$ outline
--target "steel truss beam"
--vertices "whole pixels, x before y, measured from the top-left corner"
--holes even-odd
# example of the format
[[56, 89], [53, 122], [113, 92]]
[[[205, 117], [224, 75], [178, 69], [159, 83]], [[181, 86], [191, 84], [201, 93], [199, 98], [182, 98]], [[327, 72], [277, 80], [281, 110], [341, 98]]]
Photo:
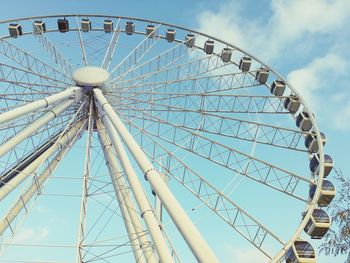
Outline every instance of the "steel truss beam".
[[[157, 261], [153, 253], [153, 249], [151, 243], [144, 234], [144, 230], [136, 212], [136, 209], [132, 201], [128, 190], [129, 188], [126, 181], [121, 174], [121, 168], [116, 160], [109, 141], [105, 130], [101, 122], [97, 119], [97, 125], [102, 149], [103, 147], [104, 155], [106, 160], [106, 164], [109, 170], [111, 179], [124, 221], [125, 227], [126, 227], [130, 242], [133, 248], [134, 258], [135, 256], [135, 262], [145, 262], [157, 262]], [[142, 249], [143, 255], [141, 252]]]
[[[189, 152], [197, 155], [214, 163], [222, 166], [236, 173], [240, 174], [272, 188], [306, 202], [305, 197], [295, 192], [298, 186], [302, 183], [312, 184], [311, 180], [308, 179], [250, 155], [208, 138], [191, 130], [186, 129], [180, 126], [160, 119], [145, 112], [140, 113], [137, 118], [149, 120], [154, 122], [155, 128], [151, 129], [149, 125], [141, 128], [145, 133], [173, 144]], [[125, 120], [126, 123], [133, 125], [131, 121]]]
[[25, 105], [21, 106], [18, 107], [10, 111], [0, 114], [0, 126], [4, 123], [13, 120], [26, 114], [40, 109], [49, 107], [58, 102], [71, 98], [74, 98], [76, 102], [77, 101], [82, 97], [82, 93], [81, 88], [77, 87], [71, 87], [59, 93], [53, 95]]
[[175, 63], [186, 55], [194, 50], [188, 48], [184, 45], [184, 41], [169, 49], [141, 64], [134, 66], [112, 80], [107, 82], [112, 85], [121, 81], [127, 79], [127, 75], [131, 75], [131, 78], [145, 74], [145, 72], [152, 72], [161, 70]]
[[[166, 104], [156, 103], [151, 100], [138, 100], [137, 101], [147, 103], [152, 106], [150, 108], [141, 110], [137, 108], [131, 107], [127, 104], [121, 104], [133, 111], [133, 115], [126, 110], [124, 116], [131, 118], [139, 118], [140, 112], [148, 112], [161, 121], [176, 124], [184, 128], [192, 130], [196, 130], [227, 137], [249, 141], [279, 147], [306, 152], [305, 146], [300, 144], [304, 141], [303, 138], [310, 132], [304, 132], [297, 130], [250, 121], [220, 115], [202, 110], [190, 109], [193, 107], [181, 106], [170, 106]], [[148, 121], [155, 121], [150, 117], [142, 116]], [[167, 114], [170, 110], [172, 114]]]
[[[76, 129], [72, 128], [72, 130], [67, 132], [67, 138], [63, 135], [64, 140], [58, 141], [59, 147], [55, 147], [58, 151], [56, 155], [50, 162], [40, 175], [36, 175], [34, 172], [33, 181], [27, 189], [20, 195], [18, 199], [9, 210], [5, 216], [0, 222], [0, 237], [8, 227], [9, 228], [14, 229], [10, 225], [23, 209], [23, 208], [27, 211], [29, 202], [33, 197], [35, 195], [40, 195], [43, 187], [45, 183], [53, 173], [56, 168], [57, 168], [61, 161], [74, 144], [77, 138], [79, 138], [81, 132], [82, 124], [78, 124]], [[34, 159], [33, 163], [37, 161]], [[30, 174], [25, 175], [29, 176]], [[12, 181], [9, 183], [12, 184]]]
[[118, 19], [117, 23], [116, 28], [114, 31], [111, 39], [105, 54], [101, 67], [106, 70], [108, 71], [110, 64], [112, 61], [113, 56], [117, 46], [120, 34], [120, 19]]
[[124, 59], [115, 67], [110, 71], [111, 76], [119, 76], [127, 71], [130, 71], [130, 69], [134, 68], [155, 44], [160, 38], [160, 35], [156, 34], [157, 31], [160, 26], [160, 24], [158, 24], [149, 35], [146, 36]]
[[0, 188], [0, 201], [3, 199], [13, 190], [24, 180], [29, 176], [31, 175], [41, 166], [43, 162], [49, 158], [54, 152], [61, 148], [61, 146], [66, 144], [74, 138], [74, 137], [79, 130], [82, 125], [81, 121], [75, 125], [54, 144], [35, 160], [12, 179], [9, 184], [6, 184]]
[[51, 41], [47, 38], [46, 34], [34, 34], [36, 38], [37, 38], [39, 42], [46, 50], [52, 58], [53, 60], [65, 74], [69, 79], [72, 74], [74, 70], [72, 66], [69, 61], [65, 58]]
[[144, 152], [170, 175], [188, 190], [227, 223], [252, 244], [268, 257], [272, 258], [273, 255], [269, 252], [270, 248], [264, 245], [265, 241], [271, 242], [272, 241], [278, 245], [284, 245], [284, 242], [275, 234], [247, 212], [230, 199], [221, 191], [217, 189], [202, 176], [187, 165], [150, 136], [143, 129], [139, 128], [135, 125], [130, 123], [130, 125], [141, 133], [143, 137], [141, 145], [140, 145]]
[[[148, 181], [164, 205], [165, 208], [189, 246], [198, 261], [203, 262], [219, 262], [209, 247], [188, 216], [178, 202], [153, 166], [149, 161], [144, 153], [138, 145], [135, 140], [128, 131], [120, 119], [99, 89], [94, 89], [94, 95], [101, 108], [99, 109], [101, 114], [105, 113], [122, 138], [143, 172], [147, 181]], [[122, 145], [120, 139], [117, 141], [121, 147]], [[121, 159], [122, 158], [119, 152], [118, 153]], [[110, 134], [111, 137], [114, 134]], [[159, 254], [159, 249], [157, 249], [157, 250]]]
[[61, 72], [31, 55], [26, 51], [23, 50], [3, 39], [0, 39], [0, 53], [11, 59], [25, 68], [29, 70], [33, 73], [41, 74], [49, 78], [62, 81], [63, 82], [68, 83], [69, 86], [72, 82], [70, 76], [67, 76]]
[[0, 157], [4, 155], [25, 139], [31, 136], [42, 127], [48, 123], [62, 113], [72, 105], [77, 100], [73, 99], [68, 99], [57, 106], [51, 109], [45, 114], [15, 135], [9, 139], [4, 143], [0, 146]]

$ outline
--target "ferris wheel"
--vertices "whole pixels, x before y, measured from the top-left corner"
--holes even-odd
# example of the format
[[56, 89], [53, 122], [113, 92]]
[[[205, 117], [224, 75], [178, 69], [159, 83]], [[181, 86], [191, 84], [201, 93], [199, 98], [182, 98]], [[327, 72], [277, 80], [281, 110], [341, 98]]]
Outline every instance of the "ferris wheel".
[[[336, 191], [334, 185], [326, 179], [333, 167], [333, 159], [323, 151], [327, 138], [318, 128], [315, 116], [297, 91], [274, 70], [251, 54], [229, 43], [203, 33], [166, 23], [130, 17], [68, 14], [62, 15], [22, 18], [0, 21], [0, 136], [0, 173], [0, 253], [2, 262], [136, 262], [216, 262], [228, 260], [223, 251], [242, 244], [260, 253], [262, 262], [316, 262], [317, 253], [312, 246], [313, 239], [322, 239], [332, 222], [324, 209], [333, 199]], [[46, 234], [40, 238], [39, 226], [48, 226]], [[36, 233], [26, 239], [22, 228]]]

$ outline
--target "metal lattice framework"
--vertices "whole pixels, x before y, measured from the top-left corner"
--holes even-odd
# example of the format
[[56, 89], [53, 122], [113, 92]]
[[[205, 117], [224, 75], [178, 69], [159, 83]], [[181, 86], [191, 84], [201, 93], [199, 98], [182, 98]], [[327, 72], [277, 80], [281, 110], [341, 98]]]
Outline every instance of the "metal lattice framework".
[[[5, 262], [12, 262], [6, 256], [19, 256], [6, 250], [20, 246], [32, 249], [53, 248], [70, 249], [76, 262], [116, 262], [116, 260], [142, 262], [189, 262], [195, 258], [198, 262], [218, 262], [222, 253], [215, 243], [224, 240], [240, 240], [260, 252], [263, 258], [272, 262], [288, 261], [288, 252], [297, 240], [309, 238], [303, 231], [318, 207], [327, 166], [324, 151], [324, 137], [320, 132], [313, 114], [297, 91], [274, 70], [254, 56], [231, 44], [200, 32], [165, 23], [129, 17], [76, 14], [21, 18], [0, 22], [0, 156], [1, 160], [0, 187], [1, 216], [0, 220], [1, 254]], [[35, 203], [56, 197], [53, 207], [64, 198], [71, 198], [68, 204], [76, 202], [79, 213], [76, 224], [78, 234], [71, 243], [48, 242], [44, 244], [22, 243], [15, 237], [36, 208]], [[81, 174], [73, 177], [66, 168], [65, 176], [54, 173], [60, 164], [75, 166], [71, 152], [81, 156]], [[308, 165], [318, 155], [318, 168], [310, 173]], [[314, 137], [314, 151], [304, 146], [305, 139]], [[64, 188], [73, 189], [72, 181], [78, 182], [75, 193], [66, 193]], [[45, 263], [48, 255], [39, 251], [34, 258], [37, 262], [41, 252]], [[108, 78], [98, 82], [101, 77], [98, 72], [108, 72]], [[309, 196], [309, 188], [316, 186], [314, 196]], [[60, 187], [54, 184], [60, 180], [68, 183]], [[83, 77], [77, 75], [79, 70], [83, 70]]]

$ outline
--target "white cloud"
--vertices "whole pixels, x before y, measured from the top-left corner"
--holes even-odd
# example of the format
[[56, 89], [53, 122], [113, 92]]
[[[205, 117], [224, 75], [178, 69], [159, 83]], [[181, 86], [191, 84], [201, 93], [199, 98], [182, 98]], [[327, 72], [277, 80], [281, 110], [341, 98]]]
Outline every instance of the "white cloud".
[[[338, 130], [350, 130], [350, 121], [345, 121], [350, 118], [350, 106], [347, 102], [350, 98], [350, 91], [347, 87], [349, 78], [348, 73], [350, 69], [350, 51], [341, 43], [350, 41], [350, 35], [347, 30], [350, 23], [350, 1], [346, 0], [306, 0], [271, 0], [270, 9], [266, 8], [261, 14], [246, 14], [250, 6], [231, 0], [221, 5], [217, 11], [208, 10], [200, 13], [197, 18], [199, 30], [234, 44], [256, 55], [264, 61], [274, 65], [278, 63], [287, 69], [297, 64], [299, 68], [292, 70], [288, 75], [288, 79], [301, 94], [316, 115], [319, 121], [326, 123]], [[340, 38], [342, 42], [336, 42]]]
[[13, 242], [15, 243], [19, 243], [29, 241], [31, 242], [36, 241], [41, 241], [45, 239], [49, 234], [49, 229], [46, 225], [45, 227], [25, 228], [21, 229], [16, 235]]

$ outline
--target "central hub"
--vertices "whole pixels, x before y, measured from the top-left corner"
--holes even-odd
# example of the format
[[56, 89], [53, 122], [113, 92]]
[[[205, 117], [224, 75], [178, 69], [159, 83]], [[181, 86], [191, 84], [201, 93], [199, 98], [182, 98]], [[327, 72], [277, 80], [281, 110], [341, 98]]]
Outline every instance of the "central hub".
[[76, 85], [85, 89], [100, 88], [102, 88], [107, 80], [109, 79], [109, 74], [105, 69], [98, 67], [91, 66], [88, 66], [80, 68], [73, 73], [72, 78], [76, 83]]

